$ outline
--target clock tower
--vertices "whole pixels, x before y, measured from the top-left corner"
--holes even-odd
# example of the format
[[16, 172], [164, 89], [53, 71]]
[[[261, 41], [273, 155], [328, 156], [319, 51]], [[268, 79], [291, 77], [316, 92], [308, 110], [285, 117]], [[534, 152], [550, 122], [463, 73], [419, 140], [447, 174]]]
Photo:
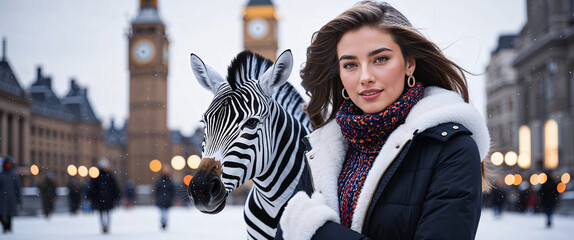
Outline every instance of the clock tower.
[[165, 25], [158, 15], [158, 0], [140, 0], [140, 8], [137, 16], [131, 21], [131, 28], [128, 34], [128, 62], [130, 75], [129, 86], [129, 118], [127, 126], [127, 144], [128, 162], [127, 166], [128, 178], [133, 180], [138, 184], [153, 184], [157, 174], [152, 172], [149, 167], [152, 160], [159, 160], [164, 166], [169, 162], [168, 149], [169, 131], [167, 127], [167, 102], [168, 50], [169, 42], [166, 36]]
[[277, 23], [278, 18], [275, 9], [271, 0], [249, 0], [244, 12], [243, 21], [244, 49], [255, 52], [275, 62], [278, 48], [278, 34]]

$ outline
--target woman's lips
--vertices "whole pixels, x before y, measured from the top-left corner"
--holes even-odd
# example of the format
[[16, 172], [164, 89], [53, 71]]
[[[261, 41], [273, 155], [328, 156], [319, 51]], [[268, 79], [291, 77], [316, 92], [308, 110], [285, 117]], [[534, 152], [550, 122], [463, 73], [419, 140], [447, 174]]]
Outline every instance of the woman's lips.
[[383, 90], [373, 89], [368, 89], [370, 90], [365, 90], [359, 93], [359, 94], [363, 99], [368, 100], [372, 100], [376, 98], [381, 94]]

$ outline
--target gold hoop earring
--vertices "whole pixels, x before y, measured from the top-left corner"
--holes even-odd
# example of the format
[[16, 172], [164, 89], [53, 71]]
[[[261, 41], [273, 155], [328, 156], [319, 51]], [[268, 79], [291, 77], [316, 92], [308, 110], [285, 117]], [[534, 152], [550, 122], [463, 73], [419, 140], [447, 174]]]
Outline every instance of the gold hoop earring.
[[346, 89], [344, 87], [342, 90], [342, 96], [345, 100], [349, 100], [350, 98], [347, 92], [347, 96], [345, 96]]
[[416, 80], [413, 74], [411, 73], [407, 80], [408, 87], [410, 87], [411, 88], [415, 86], [416, 82]]

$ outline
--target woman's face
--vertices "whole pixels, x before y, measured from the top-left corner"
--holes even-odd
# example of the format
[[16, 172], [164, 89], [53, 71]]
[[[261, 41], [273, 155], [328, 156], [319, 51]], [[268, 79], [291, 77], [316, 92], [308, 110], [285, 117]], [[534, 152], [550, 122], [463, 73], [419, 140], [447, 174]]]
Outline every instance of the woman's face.
[[350, 31], [345, 33], [337, 44], [337, 50], [339, 65], [339, 72], [342, 83], [351, 100], [366, 114], [371, 114], [380, 112], [397, 100], [402, 93], [405, 86], [404, 81], [405, 77], [414, 72], [415, 67], [415, 63], [414, 59], [409, 59], [406, 64], [399, 45], [393, 39], [390, 34], [373, 27], [362, 27], [358, 29]]

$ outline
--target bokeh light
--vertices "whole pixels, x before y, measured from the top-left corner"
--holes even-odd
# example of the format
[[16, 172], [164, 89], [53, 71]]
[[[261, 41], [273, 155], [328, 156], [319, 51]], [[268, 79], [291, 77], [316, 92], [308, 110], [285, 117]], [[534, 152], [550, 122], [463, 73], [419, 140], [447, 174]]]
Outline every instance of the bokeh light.
[[521, 184], [523, 179], [522, 180], [522, 176], [519, 174], [515, 174], [514, 177], [514, 182], [513, 184], [517, 186]]
[[539, 178], [538, 174], [533, 174], [532, 176], [531, 174], [530, 181], [531, 185], [535, 185], [539, 184]]
[[565, 191], [566, 187], [566, 185], [564, 183], [560, 182], [559, 184], [558, 182], [557, 189], [558, 193], [563, 193]]
[[184, 168], [186, 164], [185, 158], [179, 155], [175, 155], [171, 160], [171, 164], [172, 168], [176, 170], [180, 170]]
[[79, 166], [78, 169], [78, 174], [82, 177], [86, 177], [88, 175], [88, 171], [87, 167], [82, 165], [83, 166]]
[[96, 178], [98, 177], [100, 173], [98, 168], [93, 166], [89, 168], [89, 174], [91, 178]]
[[503, 163], [504, 159], [504, 157], [502, 153], [500, 152], [496, 152], [491, 155], [491, 159], [490, 159], [493, 165], [498, 166], [499, 166]]
[[197, 155], [192, 155], [188, 158], [187, 162], [188, 166], [192, 169], [197, 169], [201, 161], [201, 158]]
[[561, 182], [565, 183], [563, 184], [568, 184], [571, 178], [570, 174], [569, 173], [566, 173], [562, 174], [561, 178]]
[[523, 169], [526, 169], [530, 167], [531, 165], [531, 159], [529, 155], [525, 153], [520, 153], [518, 157], [518, 166]]
[[514, 175], [510, 174], [506, 175], [506, 176], [504, 180], [505, 184], [511, 186], [509, 185], [513, 185], [515, 181], [515, 179]]
[[547, 180], [548, 176], [544, 173], [541, 173], [537, 176], [539, 176], [539, 184], [544, 184]]
[[77, 176], [75, 175], [79, 172], [78, 171], [75, 165], [71, 164], [69, 166], [68, 164], [67, 171], [70, 176]]
[[149, 167], [152, 172], [158, 172], [160, 171], [162, 167], [162, 163], [159, 160], [155, 159], [151, 161], [150, 160]]
[[32, 175], [38, 175], [39, 173], [39, 167], [36, 165], [34, 164], [30, 166], [30, 171]]
[[504, 159], [505, 163], [509, 166], [513, 166], [516, 165], [518, 158], [518, 157], [515, 151], [510, 151], [505, 154]]
[[184, 176], [184, 180], [183, 178], [185, 184], [186, 184], [188, 187], [191, 180], [193, 177], [192, 175], [188, 175]]

